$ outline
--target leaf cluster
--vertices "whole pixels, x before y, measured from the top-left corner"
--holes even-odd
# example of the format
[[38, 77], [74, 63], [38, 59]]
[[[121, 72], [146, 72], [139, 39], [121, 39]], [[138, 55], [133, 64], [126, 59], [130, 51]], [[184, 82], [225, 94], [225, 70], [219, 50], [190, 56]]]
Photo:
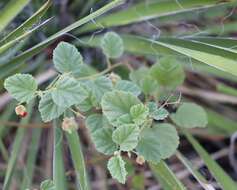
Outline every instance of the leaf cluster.
[[[207, 119], [205, 111], [198, 105], [191, 103], [183, 103], [178, 109], [176, 113], [170, 114], [159, 102], [163, 94], [164, 89], [172, 90], [183, 83], [185, 77], [183, 69], [181, 65], [171, 58], [163, 58], [159, 60], [150, 68], [143, 67], [130, 73], [130, 80], [124, 80], [112, 74], [106, 74], [112, 67], [111, 60], [118, 60], [123, 53], [124, 48], [122, 40], [119, 35], [113, 32], [107, 32], [101, 40], [101, 48], [108, 61], [108, 68], [104, 71], [97, 73], [88, 65], [84, 63], [82, 56], [75, 46], [65, 42], [61, 42], [55, 49], [53, 53], [53, 62], [55, 67], [59, 74], [45, 90], [40, 90], [35, 79], [30, 74], [16, 74], [6, 79], [4, 86], [12, 96], [21, 103], [28, 103], [33, 99], [39, 97], [39, 104], [38, 108], [43, 122], [48, 122], [62, 116], [66, 117], [66, 111], [72, 111], [75, 115], [83, 118], [89, 131], [96, 148], [100, 152], [111, 157], [108, 162], [108, 168], [112, 176], [122, 183], [126, 181], [127, 172], [123, 158], [124, 153], [130, 155], [133, 153], [149, 162], [156, 163], [173, 155], [178, 147], [179, 143], [179, 137], [177, 132], [175, 126], [188, 128], [195, 127], [204, 127], [207, 123]], [[168, 123], [168, 117], [170, 117], [173, 123]]]

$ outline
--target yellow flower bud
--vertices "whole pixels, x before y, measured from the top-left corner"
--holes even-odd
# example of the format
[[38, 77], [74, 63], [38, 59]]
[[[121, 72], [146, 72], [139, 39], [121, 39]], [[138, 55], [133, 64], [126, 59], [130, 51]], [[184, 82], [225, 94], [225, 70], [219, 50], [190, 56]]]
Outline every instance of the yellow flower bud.
[[62, 129], [65, 131], [66, 131], [71, 134], [72, 132], [78, 129], [78, 126], [74, 118], [75, 117], [71, 117], [69, 118], [67, 117], [63, 119], [62, 125]]
[[27, 114], [25, 106], [21, 105], [17, 105], [19, 106], [16, 106], [15, 111], [16, 115], [18, 115], [22, 117], [25, 117]]
[[115, 85], [119, 79], [120, 81], [121, 79], [122, 78], [118, 75], [112, 72], [109, 76], [110, 80], [111, 80], [113, 85]]
[[145, 162], [145, 160], [143, 156], [137, 156], [136, 161], [136, 163], [140, 164], [138, 165], [143, 165]]

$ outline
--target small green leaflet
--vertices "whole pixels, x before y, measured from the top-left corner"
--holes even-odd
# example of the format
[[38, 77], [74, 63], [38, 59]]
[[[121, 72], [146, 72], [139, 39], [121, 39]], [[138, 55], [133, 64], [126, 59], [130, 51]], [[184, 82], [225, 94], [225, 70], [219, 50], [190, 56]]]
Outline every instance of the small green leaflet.
[[41, 116], [41, 117], [44, 122], [48, 122], [54, 119], [59, 117], [59, 116], [63, 114], [66, 109], [65, 107], [57, 106], [59, 105], [55, 104], [52, 98], [51, 93], [45, 93], [41, 98], [39, 102], [39, 109]]
[[98, 106], [96, 99], [96, 98], [93, 94], [91, 90], [88, 85], [85, 84], [87, 83], [82, 83], [82, 87], [88, 92], [88, 97], [84, 100], [78, 104], [77, 105], [78, 109], [83, 112], [86, 112], [90, 110], [94, 107]]
[[159, 86], [156, 80], [155, 80], [149, 75], [150, 76], [145, 76], [141, 81], [141, 88], [144, 94], [153, 94], [157, 92], [158, 92], [159, 88]]
[[92, 135], [92, 139], [94, 143], [96, 148], [98, 151], [107, 155], [111, 155], [116, 151], [118, 147], [117, 146], [113, 141], [112, 139], [112, 135], [113, 131], [112, 128], [100, 128], [102, 129], [97, 129]]
[[172, 121], [178, 125], [180, 127], [189, 128], [200, 127], [204, 127], [206, 126], [208, 122], [207, 115], [204, 109], [200, 106], [194, 103], [183, 103], [178, 109], [176, 113], [171, 115], [171, 117]]
[[38, 87], [36, 80], [31, 76], [33, 75], [25, 74], [16, 74], [6, 79], [4, 85], [5, 88], [14, 98], [20, 102], [28, 102], [34, 98]]
[[64, 107], [69, 107], [73, 105], [81, 103], [81, 102], [87, 98], [88, 94], [87, 92], [77, 80], [68, 76], [62, 75], [62, 77], [56, 82], [55, 86], [51, 92], [52, 94], [53, 101], [58, 105]]
[[139, 86], [144, 94], [151, 94], [155, 92], [159, 89], [159, 86], [156, 80], [150, 76], [150, 71], [149, 69], [145, 67], [142, 67], [138, 69], [131, 72], [130, 71], [129, 77], [131, 80]]
[[136, 105], [135, 105], [130, 108], [130, 114], [132, 118], [132, 119], [136, 125], [140, 125], [144, 123], [146, 120], [149, 113], [149, 109], [144, 105], [141, 103]]
[[89, 116], [86, 119], [86, 127], [88, 127], [90, 131], [91, 135], [92, 134], [99, 129], [105, 127], [110, 127], [110, 125], [106, 117], [101, 114], [93, 114]]
[[153, 128], [146, 128], [141, 132], [140, 137], [141, 135], [138, 145], [136, 149], [139, 155], [144, 156], [145, 160], [157, 163], [162, 159], [164, 159], [168, 158], [174, 154], [178, 146], [179, 142], [179, 138], [176, 130], [175, 127], [167, 123], [163, 123], [161, 124], [157, 124], [153, 126], [151, 127]]
[[155, 102], [148, 102], [147, 107], [148, 105], [149, 111], [149, 113], [150, 117], [151, 117], [156, 120], [163, 120], [168, 117], [169, 113], [166, 109], [161, 107], [159, 109], [157, 106]]
[[110, 92], [107, 92], [103, 97], [101, 102], [103, 114], [105, 115], [111, 124], [116, 126], [117, 124], [117, 119], [121, 116], [125, 114], [129, 114], [130, 112], [130, 108], [134, 105], [141, 103], [139, 99], [135, 96], [130, 93], [125, 92], [121, 91], [114, 91]]
[[101, 99], [103, 95], [107, 92], [108, 92], [112, 91], [112, 87], [113, 87], [112, 83], [110, 79], [104, 76], [99, 76], [101, 77], [98, 77], [93, 80], [88, 81], [84, 83], [88, 87], [89, 87], [92, 94], [95, 98], [98, 104], [101, 102]]
[[81, 55], [78, 51], [76, 47], [70, 44], [65, 42], [62, 42], [58, 44], [58, 46], [54, 49], [53, 56], [53, 60], [55, 67], [59, 72], [64, 73], [71, 73], [76, 77], [78, 77], [77, 73], [80, 72], [80, 65], [83, 64], [83, 59]]
[[138, 96], [141, 94], [141, 91], [139, 87], [134, 83], [130, 81], [124, 80], [120, 80], [117, 82], [116, 83], [114, 88], [117, 90], [128, 92], [132, 93], [133, 95]]
[[103, 37], [100, 44], [104, 54], [109, 58], [117, 58], [121, 57], [124, 51], [124, 46], [122, 38], [117, 34], [114, 32], [107, 32]]
[[40, 190], [56, 190], [55, 187], [54, 182], [51, 180], [47, 180], [43, 181], [40, 185]]
[[110, 158], [107, 165], [108, 169], [110, 172], [111, 176], [119, 181], [120, 183], [125, 184], [127, 172], [125, 167], [125, 163], [119, 154], [118, 156], [114, 156]]
[[116, 121], [117, 128], [118, 127], [124, 125], [130, 124], [134, 124], [130, 115], [131, 114], [125, 114], [119, 117], [118, 118]]
[[138, 143], [138, 139], [140, 131], [139, 127], [132, 124], [127, 124], [129, 125], [124, 125], [119, 127], [113, 132], [112, 137], [112, 138], [115, 143], [120, 145], [120, 150], [125, 151], [130, 151], [134, 149], [137, 145]]
[[180, 63], [177, 62], [176, 59], [168, 57], [167, 57], [160, 59], [159, 62], [152, 66], [150, 70], [151, 74], [152, 77], [157, 80], [157, 81], [160, 85], [169, 87], [174, 88], [182, 84], [185, 78], [185, 74], [183, 69]]

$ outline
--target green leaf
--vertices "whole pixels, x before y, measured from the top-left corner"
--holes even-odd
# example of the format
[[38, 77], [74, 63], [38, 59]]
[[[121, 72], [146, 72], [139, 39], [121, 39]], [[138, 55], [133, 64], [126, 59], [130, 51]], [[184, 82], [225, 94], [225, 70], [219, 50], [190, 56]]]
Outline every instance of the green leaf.
[[63, 114], [66, 109], [65, 107], [59, 106], [53, 101], [51, 93], [47, 93], [42, 96], [40, 101], [39, 102], [39, 109], [41, 116], [41, 117], [44, 122], [48, 122], [54, 119], [59, 117], [59, 116]]
[[160, 85], [169, 87], [174, 88], [182, 84], [184, 81], [185, 76], [184, 71], [182, 67], [179, 63], [177, 63], [176, 59], [168, 57], [167, 57], [160, 59], [160, 61], [151, 67], [151, 75], [154, 79], [158, 80], [157, 81]]
[[183, 103], [178, 109], [176, 113], [171, 115], [171, 117], [172, 121], [176, 123], [179, 127], [189, 128], [200, 127], [204, 127], [206, 126], [208, 122], [207, 115], [204, 109], [200, 106], [196, 104], [192, 103]]
[[114, 88], [117, 90], [129, 92], [136, 96], [139, 96], [141, 92], [140, 88], [137, 85], [130, 81], [123, 80], [119, 80], [118, 83], [117, 81]]
[[87, 87], [91, 89], [89, 90], [93, 93], [92, 94], [95, 98], [98, 104], [101, 102], [101, 99], [103, 95], [107, 92], [110, 92], [111, 91], [113, 86], [111, 81], [108, 77], [102, 76], [95, 78], [94, 80], [86, 81]]
[[53, 60], [55, 67], [59, 72], [64, 73], [71, 73], [76, 77], [78, 77], [78, 74], [76, 73], [80, 72], [80, 65], [83, 64], [83, 59], [80, 53], [75, 46], [72, 45], [66, 42], [60, 42], [56, 48], [54, 49], [53, 56]]
[[141, 136], [138, 145], [136, 149], [139, 155], [142, 155], [145, 159], [145, 160], [157, 163], [162, 159], [164, 159], [168, 158], [174, 154], [178, 146], [179, 142], [179, 138], [176, 129], [172, 125], [165, 123], [155, 125], [151, 128], [146, 128], [141, 132]]
[[105, 115], [112, 125], [116, 125], [118, 123], [116, 122], [119, 117], [125, 114], [129, 114], [130, 113], [130, 109], [132, 106], [140, 103], [140, 100], [135, 96], [130, 93], [125, 92], [121, 91], [114, 91], [110, 92], [107, 92], [103, 97], [101, 102], [103, 114]]
[[131, 72], [129, 76], [131, 80], [137, 84], [142, 90], [143, 93], [147, 95], [147, 94], [151, 94], [155, 92], [159, 89], [159, 86], [156, 80], [153, 79], [150, 75], [149, 69], [145, 67], [142, 67], [138, 69]]
[[94, 141], [95, 146], [98, 151], [107, 155], [111, 155], [116, 151], [118, 147], [117, 146], [113, 141], [112, 139], [112, 135], [113, 131], [112, 128], [100, 128], [102, 129], [97, 129], [96, 132], [93, 133], [92, 137], [93, 143]]
[[125, 151], [130, 151], [134, 149], [137, 145], [138, 143], [138, 139], [140, 131], [139, 127], [136, 126], [132, 124], [127, 124], [129, 125], [124, 125], [117, 128], [113, 133], [112, 138], [114, 142], [120, 145], [120, 150]]
[[130, 108], [130, 114], [132, 118], [132, 119], [136, 125], [140, 125], [144, 123], [146, 120], [149, 113], [149, 109], [144, 105], [142, 103], [140, 104], [135, 105]]
[[86, 112], [90, 110], [95, 106], [95, 101], [96, 103], [95, 97], [93, 97], [90, 93], [89, 91], [89, 94], [87, 98], [78, 104], [77, 105], [78, 109], [83, 112]]
[[125, 163], [121, 157], [122, 156], [114, 156], [109, 159], [108, 164], [107, 166], [109, 170], [112, 177], [116, 179], [121, 183], [125, 184], [127, 172], [125, 167]]
[[86, 119], [86, 127], [88, 127], [90, 131], [91, 135], [92, 134], [98, 130], [99, 129], [104, 127], [107, 128], [105, 127], [110, 127], [110, 125], [107, 119], [104, 115], [100, 114], [93, 114], [89, 116]]
[[28, 102], [34, 98], [37, 88], [38, 88], [36, 80], [30, 75], [28, 74], [16, 74], [6, 79], [4, 85], [7, 91], [16, 99], [20, 102]]
[[40, 185], [40, 190], [55, 190], [54, 182], [51, 180], [47, 180], [43, 181]]
[[130, 114], [125, 114], [117, 118], [116, 122], [117, 124], [116, 123], [117, 127], [124, 125], [130, 124], [134, 124], [133, 120], [132, 119]]
[[119, 35], [114, 32], [107, 32], [102, 39], [100, 44], [104, 54], [109, 58], [118, 58], [122, 56], [124, 49], [123, 41]]
[[209, 154], [198, 142], [192, 135], [187, 132], [184, 131], [185, 136], [186, 136], [193, 147], [198, 153], [201, 157], [210, 171], [222, 188], [224, 190], [235, 190], [236, 188], [236, 182], [234, 182], [231, 178], [217, 163]]
[[87, 92], [77, 80], [68, 76], [62, 76], [56, 83], [54, 88], [51, 93], [52, 93], [52, 97], [54, 102], [58, 105], [64, 107], [69, 107], [73, 105], [81, 103], [81, 102], [87, 98], [88, 94]]
[[158, 120], [163, 120], [168, 117], [169, 113], [165, 108], [160, 107], [160, 108], [157, 109], [152, 115], [153, 119]]
[[168, 118], [169, 113], [166, 109], [161, 107], [159, 109], [157, 106], [155, 102], [148, 102], [147, 107], [148, 105], [149, 110], [149, 114], [153, 119], [158, 120], [164, 120], [167, 116]]

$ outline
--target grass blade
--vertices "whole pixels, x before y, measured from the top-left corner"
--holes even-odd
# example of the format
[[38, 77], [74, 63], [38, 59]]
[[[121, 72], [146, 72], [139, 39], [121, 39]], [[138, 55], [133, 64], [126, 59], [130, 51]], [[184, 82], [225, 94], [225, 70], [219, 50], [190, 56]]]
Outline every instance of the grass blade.
[[194, 177], [205, 190], [215, 190], [213, 186], [205, 180], [205, 178], [195, 169], [194, 168], [191, 162], [184, 157], [180, 152], [177, 152], [176, 155], [177, 157], [184, 165]]
[[35, 165], [38, 149], [40, 141], [40, 138], [42, 130], [41, 128], [34, 128], [32, 134], [31, 143], [29, 147], [29, 150], [27, 158], [26, 165], [24, 171], [24, 175], [21, 186], [21, 190], [23, 190], [30, 189], [31, 187], [33, 176]]
[[0, 73], [0, 79], [4, 78], [5, 77], [11, 72], [18, 68], [21, 65], [25, 63], [23, 62], [27, 60], [38, 53], [45, 48], [54, 41], [54, 40], [68, 32], [69, 32], [90, 21], [101, 15], [117, 6], [122, 4], [123, 2], [124, 4], [124, 0], [115, 0], [96, 11], [83, 18], [72, 24], [60, 31], [47, 38], [47, 39], [22, 53], [13, 59], [8, 62], [6, 62], [1, 68], [0, 66], [1, 71], [5, 71]]
[[[142, 37], [131, 35], [122, 35], [124, 42], [124, 46], [126, 51], [134, 53], [143, 54], [149, 54], [154, 55], [167, 54], [171, 55], [188, 57], [199, 62], [204, 63], [208, 65], [236, 76], [237, 76], [237, 63], [236, 65], [237, 54], [234, 50], [222, 48], [222, 47], [210, 45], [198, 42], [191, 41], [182, 39], [166, 38], [161, 38], [157, 41]], [[88, 41], [88, 45], [99, 46], [101, 36], [100, 36], [90, 41]]]
[[25, 32], [25, 33], [11, 41], [10, 41], [5, 44], [1, 46], [0, 47], [0, 54], [4, 53], [7, 50], [20, 41], [23, 40], [37, 30], [41, 27], [48, 23], [51, 19], [48, 19], [39, 25]]
[[88, 182], [87, 174], [86, 172], [86, 168], [81, 146], [79, 137], [77, 133], [75, 132], [71, 133], [73, 134], [69, 134], [67, 133], [66, 135], [72, 157], [73, 162], [75, 170], [76, 170], [77, 182], [79, 185], [81, 190], [89, 190], [90, 188]]
[[[4, 180], [3, 187], [4, 190], [9, 190], [9, 189], [11, 182], [12, 177], [14, 173], [15, 167], [17, 161], [18, 155], [21, 149], [21, 144], [25, 134], [26, 128], [18, 128], [16, 134], [14, 141], [10, 159], [8, 163], [7, 169]], [[21, 123], [22, 125], [27, 124], [31, 116], [32, 111], [33, 103], [32, 103], [27, 106], [27, 109], [29, 113], [27, 117], [21, 120]]]
[[148, 163], [152, 171], [157, 178], [161, 180], [159, 181], [165, 186], [167, 190], [173, 189], [180, 190], [186, 190], [186, 189], [182, 183], [175, 175], [170, 169], [164, 161], [161, 161], [157, 164]]
[[233, 96], [237, 96], [237, 90], [234, 88], [221, 83], [220, 82], [217, 86], [217, 91], [221, 92], [225, 94]]
[[185, 12], [197, 10], [211, 8], [209, 7], [214, 7], [220, 5], [217, 0], [207, 0], [203, 1], [195, 0], [179, 0], [179, 4], [173, 0], [167, 0], [165, 1], [149, 1], [151, 2], [144, 1], [135, 5], [134, 5], [126, 10], [123, 10], [109, 15], [97, 20], [97, 24], [88, 24], [83, 27], [78, 31], [81, 32], [85, 32], [97, 29], [100, 29], [101, 26], [108, 27], [110, 27], [126, 25], [133, 23], [141, 22], [147, 20], [163, 17]]
[[54, 133], [54, 142], [53, 161], [53, 180], [55, 185], [55, 189], [59, 190], [63, 190], [67, 189], [66, 186], [65, 173], [63, 157], [62, 144], [63, 146], [63, 135], [60, 127], [59, 126], [59, 120], [55, 120], [53, 121]]
[[205, 110], [206, 110], [208, 118], [208, 126], [213, 132], [218, 134], [230, 136], [231, 135], [235, 132], [237, 131], [237, 125], [236, 121], [233, 120], [224, 116], [221, 114], [206, 108]]
[[237, 185], [225, 171], [214, 161], [208, 153], [198, 142], [192, 135], [185, 131], [184, 133], [187, 138], [192, 145], [193, 147], [198, 153], [204, 161], [206, 165], [212, 174], [223, 189], [224, 190], [236, 190]]
[[2, 32], [5, 27], [15, 18], [18, 14], [30, 1], [31, 0], [20, 0], [14, 1], [16, 0], [11, 0], [4, 8], [0, 13], [0, 32]]
[[7, 36], [3, 38], [0, 42], [0, 46], [9, 42], [21, 36], [25, 33], [26, 33], [26, 29], [31, 29], [33, 25], [37, 23], [46, 12], [52, 3], [52, 1], [50, 0], [48, 0], [43, 6], [28, 19], [18, 27], [7, 35]]

